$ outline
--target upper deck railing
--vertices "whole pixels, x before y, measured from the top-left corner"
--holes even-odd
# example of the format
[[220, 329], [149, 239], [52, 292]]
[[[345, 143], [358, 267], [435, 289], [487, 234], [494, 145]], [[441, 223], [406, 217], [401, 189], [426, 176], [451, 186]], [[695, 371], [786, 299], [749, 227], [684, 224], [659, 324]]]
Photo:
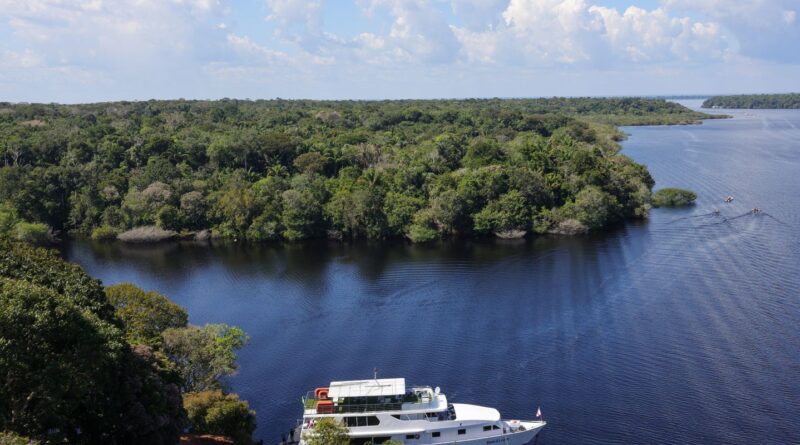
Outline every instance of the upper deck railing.
[[[348, 398], [337, 401], [331, 406], [326, 406], [326, 413], [338, 414], [345, 413], [360, 413], [369, 412], [398, 411], [402, 410], [404, 404], [427, 404], [436, 401], [436, 395], [431, 392], [425, 391], [420, 391], [391, 397], [385, 397], [387, 400], [377, 403], [373, 401], [363, 402], [355, 398]], [[305, 411], [312, 410], [316, 411], [319, 399], [315, 397], [314, 392], [310, 391], [302, 399]], [[417, 389], [426, 389], [424, 388], [414, 388]]]

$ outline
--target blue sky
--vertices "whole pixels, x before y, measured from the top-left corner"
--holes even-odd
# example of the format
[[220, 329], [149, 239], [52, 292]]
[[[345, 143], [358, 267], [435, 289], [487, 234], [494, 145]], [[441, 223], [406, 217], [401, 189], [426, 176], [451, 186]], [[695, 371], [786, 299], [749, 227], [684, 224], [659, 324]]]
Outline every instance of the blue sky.
[[696, 94], [799, 91], [800, 83], [800, 0], [286, 0], [0, 0], [0, 101], [75, 102], [161, 98], [282, 98], [359, 99], [463, 97], [508, 97]]

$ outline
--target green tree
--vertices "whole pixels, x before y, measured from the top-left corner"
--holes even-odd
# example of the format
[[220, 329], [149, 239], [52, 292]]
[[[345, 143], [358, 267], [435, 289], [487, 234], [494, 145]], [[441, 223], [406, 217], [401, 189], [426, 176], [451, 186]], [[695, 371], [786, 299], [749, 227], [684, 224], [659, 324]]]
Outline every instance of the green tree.
[[312, 432], [305, 434], [303, 438], [308, 445], [349, 445], [350, 441], [348, 434], [348, 428], [334, 418], [327, 417], [317, 419], [313, 428]]
[[287, 240], [298, 240], [308, 238], [315, 236], [320, 229], [320, 225], [322, 221], [322, 202], [316, 197], [312, 191], [306, 190], [299, 191], [294, 189], [290, 189], [282, 193], [283, 205], [282, 224], [285, 228], [283, 235]]
[[411, 241], [416, 243], [433, 241], [439, 237], [439, 233], [434, 213], [429, 207], [421, 210], [414, 214], [412, 223], [408, 229], [407, 236]]
[[514, 231], [526, 231], [530, 225], [530, 218], [529, 207], [524, 197], [519, 191], [513, 190], [501, 196], [498, 200], [491, 202], [483, 209], [473, 216], [474, 220], [475, 230], [482, 233], [489, 233], [487, 232], [500, 233]]
[[309, 153], [304, 153], [296, 157], [293, 162], [294, 167], [303, 173], [314, 174], [322, 173], [324, 170], [328, 161], [325, 156], [318, 152], [307, 152]]
[[147, 292], [130, 283], [123, 283], [105, 288], [109, 302], [116, 308], [116, 314], [124, 322], [127, 341], [132, 344], [143, 344], [158, 348], [162, 343], [162, 334], [166, 329], [186, 327], [188, 315], [184, 309], [171, 301], [166, 297], [154, 291]]
[[501, 162], [505, 156], [499, 145], [496, 141], [485, 138], [477, 138], [470, 142], [467, 150], [462, 162], [464, 166], [471, 168], [476, 168], [482, 166], [489, 165]]
[[396, 236], [400, 236], [406, 233], [408, 227], [411, 223], [415, 213], [424, 206], [425, 201], [421, 198], [411, 196], [396, 192], [388, 192], [384, 200], [383, 212], [386, 218], [387, 228], [390, 235]]
[[156, 224], [159, 228], [167, 230], [176, 230], [181, 228], [182, 224], [178, 209], [171, 205], [165, 205], [159, 209], [156, 215]]
[[619, 205], [616, 198], [604, 192], [599, 188], [595, 186], [589, 186], [580, 191], [575, 197], [574, 201], [569, 203], [562, 208], [562, 213], [571, 218], [575, 218], [591, 230], [599, 228], [603, 226], [614, 219], [617, 215]]
[[128, 346], [120, 323], [107, 302], [100, 283], [88, 277], [78, 266], [64, 262], [53, 253], [42, 249], [0, 241], [0, 430], [8, 430], [50, 443], [111, 443], [128, 444], [145, 443], [164, 444], [175, 443], [183, 426], [184, 418], [177, 386], [171, 383], [170, 373], [159, 368], [154, 361]]
[[223, 234], [232, 237], [242, 237], [249, 226], [250, 226], [255, 208], [252, 190], [248, 187], [237, 187], [218, 192], [214, 197], [214, 204], [213, 211], [217, 219], [220, 223], [217, 228]]
[[696, 193], [691, 191], [677, 188], [666, 188], [656, 191], [653, 195], [652, 203], [656, 207], [672, 207], [692, 205], [697, 197]]
[[206, 202], [202, 192], [194, 190], [183, 194], [180, 198], [180, 210], [179, 214], [180, 220], [184, 223], [185, 227], [194, 228], [202, 228], [205, 222], [206, 212]]
[[0, 238], [10, 238], [14, 227], [20, 220], [14, 207], [9, 202], [2, 202], [0, 205]]
[[50, 229], [46, 224], [40, 223], [32, 223], [21, 221], [14, 225], [12, 232], [12, 238], [15, 240], [39, 245], [51, 243], [55, 240], [55, 238]]
[[222, 324], [208, 324], [202, 327], [190, 325], [182, 328], [171, 328], [163, 331], [163, 350], [170, 359], [176, 365], [181, 377], [181, 388], [187, 392], [194, 392], [221, 388], [220, 377], [234, 374], [238, 368], [236, 361], [236, 352], [249, 342], [249, 337], [239, 328]]
[[187, 393], [184, 397], [183, 401], [193, 433], [221, 435], [232, 438], [237, 445], [250, 445], [252, 441], [252, 435], [256, 427], [255, 412], [250, 409], [247, 401], [240, 400], [236, 394], [225, 394], [219, 390], [208, 390], [199, 392]]

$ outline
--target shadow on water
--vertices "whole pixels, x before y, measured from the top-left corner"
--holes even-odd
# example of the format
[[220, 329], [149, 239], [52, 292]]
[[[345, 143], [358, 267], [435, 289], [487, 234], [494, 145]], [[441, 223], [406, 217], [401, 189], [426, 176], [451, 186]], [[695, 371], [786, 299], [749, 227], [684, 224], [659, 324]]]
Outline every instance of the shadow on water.
[[414, 244], [404, 240], [356, 241], [311, 240], [300, 243], [250, 243], [219, 241], [207, 242], [184, 241], [142, 244], [87, 240], [66, 240], [61, 249], [65, 256], [82, 264], [103, 264], [131, 268], [144, 275], [155, 276], [169, 275], [170, 279], [185, 279], [189, 274], [211, 267], [221, 267], [231, 274], [242, 277], [277, 276], [309, 283], [323, 281], [332, 262], [356, 267], [361, 278], [371, 281], [380, 280], [388, 269], [397, 264], [420, 265], [443, 262], [462, 262], [476, 268], [490, 267], [524, 251], [546, 255], [557, 249], [564, 249], [578, 255], [590, 246], [612, 240], [620, 233], [647, 222], [639, 221], [602, 232], [579, 237], [548, 235], [524, 239], [507, 240], [495, 239], [454, 239], [425, 244]]

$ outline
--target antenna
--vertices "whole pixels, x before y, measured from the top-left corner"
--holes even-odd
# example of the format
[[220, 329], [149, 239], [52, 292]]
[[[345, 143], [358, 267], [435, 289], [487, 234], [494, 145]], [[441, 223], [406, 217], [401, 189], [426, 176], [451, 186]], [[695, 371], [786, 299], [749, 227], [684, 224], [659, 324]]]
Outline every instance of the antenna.
[[374, 371], [374, 379], [377, 380], [378, 380], [377, 376], [378, 372], [378, 368], [376, 366], [373, 371]]

